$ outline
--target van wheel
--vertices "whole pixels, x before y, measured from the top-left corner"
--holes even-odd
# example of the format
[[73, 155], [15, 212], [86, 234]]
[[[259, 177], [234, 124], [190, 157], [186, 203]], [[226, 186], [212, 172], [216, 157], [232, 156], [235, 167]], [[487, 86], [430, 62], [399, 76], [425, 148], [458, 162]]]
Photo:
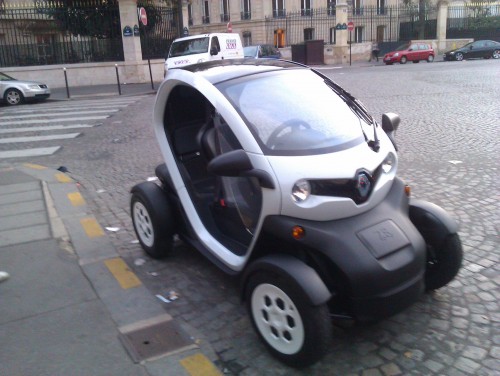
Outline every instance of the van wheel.
[[427, 262], [425, 276], [425, 287], [427, 291], [439, 289], [449, 283], [457, 275], [462, 263], [463, 252], [460, 240], [458, 234], [451, 234], [443, 241], [441, 245], [437, 246], [431, 244], [427, 244]]
[[253, 325], [259, 336], [271, 353], [285, 364], [299, 368], [313, 364], [325, 354], [331, 342], [332, 326], [327, 305], [312, 306], [303, 292], [288, 278], [268, 273], [258, 273], [250, 278], [245, 295], [247, 306]]
[[167, 196], [159, 186], [151, 182], [145, 182], [132, 187], [131, 212], [132, 220], [135, 232], [140, 243], [145, 252], [153, 258], [162, 258], [168, 255], [173, 248], [174, 223], [173, 220], [172, 209]]

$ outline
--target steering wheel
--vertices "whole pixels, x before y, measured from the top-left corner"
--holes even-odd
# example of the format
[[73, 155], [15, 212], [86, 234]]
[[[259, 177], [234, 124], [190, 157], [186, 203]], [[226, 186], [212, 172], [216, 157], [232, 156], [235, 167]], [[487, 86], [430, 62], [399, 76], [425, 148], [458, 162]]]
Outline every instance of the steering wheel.
[[289, 119], [280, 125], [275, 129], [273, 131], [269, 137], [266, 144], [270, 149], [274, 149], [277, 145], [277, 141], [284, 135], [279, 135], [286, 129], [291, 127], [291, 132], [296, 132], [302, 127], [305, 129], [311, 129], [311, 125], [303, 120], [299, 119]]

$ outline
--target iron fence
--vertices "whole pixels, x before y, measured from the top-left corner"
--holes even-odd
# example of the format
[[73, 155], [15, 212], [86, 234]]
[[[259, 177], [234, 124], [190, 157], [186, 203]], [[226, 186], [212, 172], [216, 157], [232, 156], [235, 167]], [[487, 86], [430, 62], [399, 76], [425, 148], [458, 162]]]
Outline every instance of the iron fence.
[[104, 2], [89, 1], [81, 2], [66, 1], [65, 3], [50, 0], [46, 1], [35, 1], [28, 6], [15, 4], [7, 6], [4, 2], [0, 7], [0, 66], [38, 65], [95, 62], [100, 61], [123, 61], [123, 50], [119, 15], [118, 0], [111, 0]]
[[166, 4], [156, 4], [147, 0], [143, 1], [139, 0], [137, 5], [146, 9], [148, 21], [146, 26], [140, 26], [140, 32], [142, 56], [143, 59], [165, 58], [168, 51], [173, 40], [181, 35], [181, 30], [179, 30], [178, 13], [178, 8], [165, 5]]
[[454, 6], [448, 8], [446, 36], [451, 39], [460, 38], [488, 39], [500, 41], [500, 4], [476, 3], [472, 3], [465, 6]]
[[[355, 26], [353, 42], [362, 42], [376, 40], [380, 42], [393, 42], [406, 41], [414, 39], [436, 39], [437, 7], [426, 6], [421, 8], [412, 6], [400, 6], [382, 7], [374, 6], [372, 7], [352, 7], [348, 8], [349, 19]], [[337, 25], [335, 8], [329, 7], [317, 9], [309, 9], [296, 12], [285, 12], [265, 18], [268, 43], [271, 39], [276, 44], [276, 31], [283, 30], [285, 45], [299, 44], [311, 39], [322, 40], [326, 43], [335, 44], [336, 40], [335, 33], [342, 25]]]

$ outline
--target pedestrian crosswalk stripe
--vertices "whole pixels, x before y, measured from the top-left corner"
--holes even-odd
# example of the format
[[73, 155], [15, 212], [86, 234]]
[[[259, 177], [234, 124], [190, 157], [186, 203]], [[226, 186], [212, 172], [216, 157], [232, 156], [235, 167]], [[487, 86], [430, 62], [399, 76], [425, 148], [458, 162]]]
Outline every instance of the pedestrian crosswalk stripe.
[[58, 130], [62, 130], [78, 128], [88, 128], [100, 125], [101, 124], [77, 124], [73, 125], [60, 125], [42, 126], [38, 127], [8, 128], [0, 129], [0, 134], [17, 133], [34, 132], [45, 131]]
[[39, 148], [34, 148], [18, 150], [0, 151], [0, 159], [13, 158], [29, 157], [40, 156], [51, 155], [58, 151], [62, 147], [58, 146], [53, 147]]
[[[95, 109], [97, 110], [79, 111], [59, 113], [47, 112], [48, 113], [39, 112], [35, 114], [31, 113], [27, 114], [17, 114], [13, 116], [2, 116], [3, 121], [4, 120], [16, 119], [35, 118], [45, 117], [52, 116], [50, 117], [60, 116], [77, 115], [90, 114], [105, 113], [109, 113], [118, 112], [118, 109], [113, 109], [99, 110]], [[53, 119], [56, 121], [58, 119]]]
[[[55, 120], [53, 119], [36, 119], [36, 120], [14, 121], [5, 121], [7, 122], [0, 121], [0, 126], [4, 125], [27, 124], [42, 124], [51, 123]], [[105, 115], [107, 116], [95, 116], [85, 117], [65, 118], [61, 118], [57, 119], [58, 122], [73, 121], [80, 121], [97, 120], [101, 120], [105, 119], [109, 117], [109, 115]]]
[[68, 134], [61, 134], [46, 136], [40, 136], [16, 137], [4, 138], [0, 139], [0, 144], [30, 142], [43, 141], [47, 141], [63, 139], [67, 139], [76, 138], [81, 133], [70, 133]]

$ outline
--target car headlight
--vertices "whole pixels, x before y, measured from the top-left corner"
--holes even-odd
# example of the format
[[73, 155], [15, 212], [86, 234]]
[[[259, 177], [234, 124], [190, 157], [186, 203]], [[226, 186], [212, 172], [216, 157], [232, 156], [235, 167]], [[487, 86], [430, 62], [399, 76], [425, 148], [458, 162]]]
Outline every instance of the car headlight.
[[309, 196], [311, 192], [311, 188], [310, 183], [306, 180], [298, 180], [294, 185], [292, 189], [292, 193], [291, 195], [294, 202], [302, 202], [306, 200]]
[[399, 55], [399, 53], [395, 53], [394, 56], [394, 57], [398, 57]]
[[389, 153], [382, 163], [381, 165], [383, 172], [387, 174], [389, 173], [395, 168], [396, 164], [396, 158], [394, 154], [393, 153]]
[[39, 85], [27, 85], [28, 88], [34, 90], [39, 89]]

